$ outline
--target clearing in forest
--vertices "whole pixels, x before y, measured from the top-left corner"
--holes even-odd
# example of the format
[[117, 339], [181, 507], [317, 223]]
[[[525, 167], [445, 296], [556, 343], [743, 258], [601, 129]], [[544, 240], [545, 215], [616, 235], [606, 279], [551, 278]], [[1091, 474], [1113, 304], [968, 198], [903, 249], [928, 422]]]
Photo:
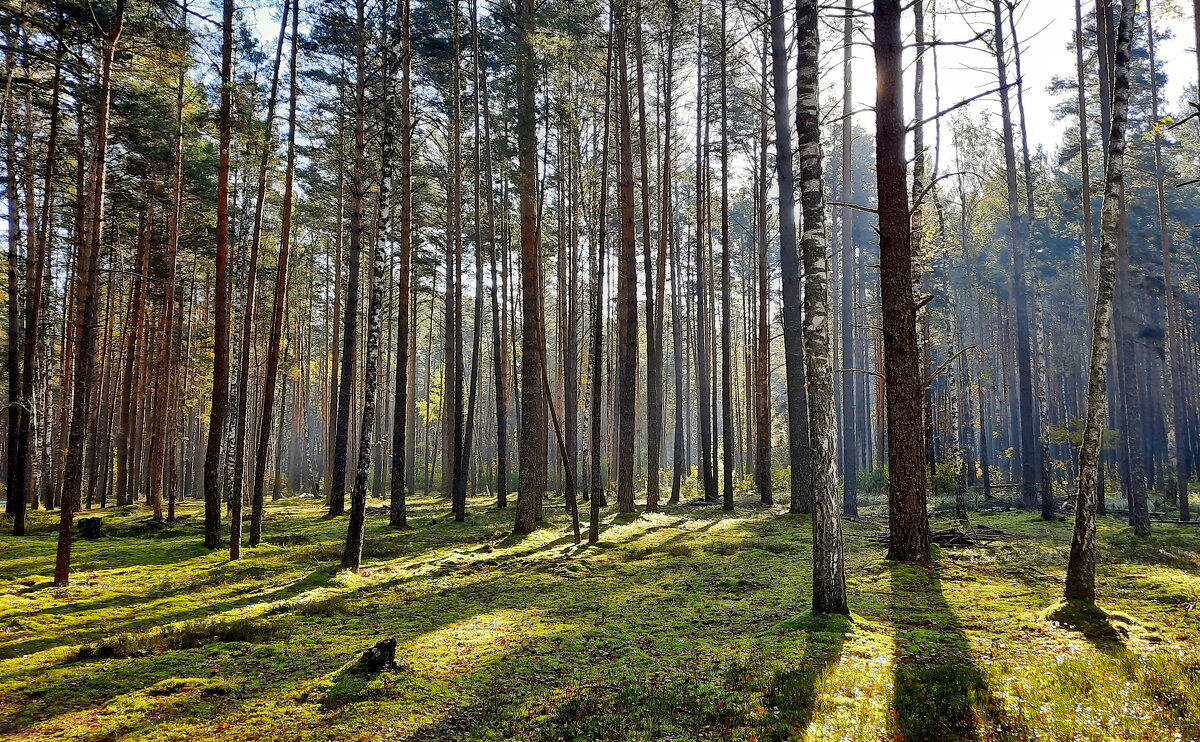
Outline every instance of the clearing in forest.
[[[607, 516], [599, 546], [573, 546], [562, 509], [528, 538], [510, 536], [510, 514], [473, 499], [466, 525], [452, 522], [441, 499], [416, 497], [409, 531], [388, 529], [385, 516], [369, 516], [363, 571], [338, 572], [344, 519], [325, 519], [314, 501], [292, 499], [269, 506], [265, 542], [237, 563], [201, 547], [199, 510], [188, 506], [182, 524], [153, 528], [140, 507], [104, 510], [104, 536], [79, 542], [70, 588], [53, 589], [53, 515], [30, 514], [31, 537], [0, 539], [0, 737], [9, 740], [818, 740], [1200, 740], [1200, 529], [1163, 524], [1150, 538], [1136, 539], [1121, 520], [1101, 518], [1100, 617], [1058, 604], [1071, 527], [1024, 512], [974, 514], [975, 525], [988, 528], [974, 544], [942, 548], [929, 569], [885, 562], [878, 517], [844, 524], [852, 620], [815, 618], [807, 613], [811, 575], [809, 519], [749, 505], [729, 514], [714, 508], [670, 507], [658, 515]], [[398, 640], [397, 670], [377, 675], [359, 673], [353, 663], [361, 651], [387, 636]]]

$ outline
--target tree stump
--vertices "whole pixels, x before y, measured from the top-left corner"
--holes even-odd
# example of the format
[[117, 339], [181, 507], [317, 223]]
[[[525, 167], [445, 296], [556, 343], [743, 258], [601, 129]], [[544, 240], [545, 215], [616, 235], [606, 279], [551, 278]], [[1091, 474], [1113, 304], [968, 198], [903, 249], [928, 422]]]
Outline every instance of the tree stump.
[[102, 518], [98, 517], [88, 517], [77, 520], [77, 527], [79, 532], [82, 537], [88, 540], [96, 540], [102, 536]]
[[374, 646], [364, 651], [359, 660], [359, 664], [366, 672], [374, 674], [397, 669], [395, 658], [397, 643], [394, 638], [388, 638], [380, 641]]

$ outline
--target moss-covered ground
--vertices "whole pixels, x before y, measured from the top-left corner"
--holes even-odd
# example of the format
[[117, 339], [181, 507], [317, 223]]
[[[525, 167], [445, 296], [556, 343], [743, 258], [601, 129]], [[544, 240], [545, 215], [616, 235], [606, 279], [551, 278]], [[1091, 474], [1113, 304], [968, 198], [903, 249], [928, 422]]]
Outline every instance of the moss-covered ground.
[[[929, 569], [889, 563], [874, 537], [884, 526], [879, 517], [845, 525], [852, 620], [821, 618], [807, 614], [811, 571], [808, 518], [747, 505], [733, 512], [679, 505], [656, 515], [607, 516], [599, 546], [573, 546], [562, 509], [550, 509], [546, 526], [527, 538], [510, 536], [511, 513], [473, 499], [466, 524], [453, 523], [444, 500], [418, 497], [408, 531], [389, 529], [385, 517], [370, 516], [364, 569], [357, 575], [337, 571], [345, 519], [324, 519], [314, 500], [292, 499], [270, 505], [265, 544], [235, 563], [202, 547], [197, 508], [185, 505], [183, 525], [148, 528], [145, 509], [104, 510], [106, 536], [77, 543], [71, 587], [52, 588], [53, 515], [31, 515], [31, 536], [0, 538], [0, 740], [695, 740], [1200, 740], [1200, 527], [1161, 525], [1150, 539], [1136, 539], [1119, 519], [1101, 518], [1100, 612], [1059, 602], [1071, 527], [1023, 512], [973, 514], [973, 521], [1006, 534], [972, 547], [940, 549]], [[370, 677], [353, 667], [359, 652], [386, 636], [398, 640], [398, 671]]]

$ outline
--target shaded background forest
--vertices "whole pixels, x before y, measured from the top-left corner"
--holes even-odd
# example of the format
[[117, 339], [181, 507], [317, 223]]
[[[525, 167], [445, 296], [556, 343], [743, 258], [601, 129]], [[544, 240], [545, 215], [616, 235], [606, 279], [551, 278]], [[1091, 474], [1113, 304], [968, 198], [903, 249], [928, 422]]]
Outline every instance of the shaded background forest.
[[[70, 418], [75, 245], [100, 221], [96, 363], [86, 424], [82, 508], [147, 501], [160, 516], [179, 499], [201, 497], [216, 353], [232, 364], [220, 475], [225, 492], [250, 492], [258, 463], [270, 494], [330, 497], [330, 512], [342, 512], [344, 488], [332, 487], [339, 411], [353, 443], [367, 398], [380, 399], [370, 438], [370, 493], [386, 500], [395, 448], [396, 364], [406, 355], [405, 470], [409, 490], [453, 493], [457, 466], [462, 488], [504, 501], [516, 487], [522, 339], [515, 35], [507, 9], [434, 1], [411, 4], [412, 129], [412, 194], [411, 290], [401, 290], [402, 253], [390, 239], [381, 265], [369, 259], [379, 225], [389, 32], [397, 8], [388, 3], [313, 3], [237, 9], [232, 50], [228, 351], [215, 343], [220, 32], [213, 7], [137, 1], [86, 6], [68, 2], [4, 3], [4, 162], [6, 179], [9, 432], [3, 439], [6, 475], [25, 435], [28, 501], [49, 510], [59, 503]], [[637, 231], [636, 393], [619, 390], [618, 233], [616, 142], [609, 11], [596, 3], [547, 3], [538, 9], [537, 189], [548, 383], [566, 452], [547, 434], [551, 491], [566, 489], [563, 457], [576, 462], [575, 480], [586, 497], [596, 489], [588, 465], [615, 477], [618, 413], [635, 410], [637, 491], [654, 483], [664, 500], [716, 499], [716, 480], [729, 470], [739, 499], [787, 501], [789, 460], [783, 354], [768, 30], [764, 8], [744, 3], [659, 3], [635, 8], [631, 97], [638, 210]], [[929, 297], [918, 318], [926, 391], [926, 463], [937, 504], [951, 508], [956, 490], [978, 507], [1071, 498], [1087, 386], [1086, 365], [1104, 139], [1095, 17], [1083, 8], [1081, 71], [1065, 70], [1051, 90], [1067, 134], [1055, 147], [1035, 148], [1017, 125], [1019, 212], [1031, 228], [1022, 273], [1029, 301], [1015, 302], [1005, 161], [992, 95], [924, 123], [922, 204], [915, 222], [919, 291]], [[1166, 5], [1160, 19], [1139, 11], [1132, 58], [1127, 213], [1105, 461], [1107, 509], [1119, 511], [1148, 491], [1150, 513], [1189, 518], [1169, 489], [1168, 418], [1176, 422], [1178, 460], [1188, 481], [1200, 466], [1197, 347], [1200, 130], [1185, 101], [1165, 100], [1165, 60], [1154, 60], [1148, 26], [1183, 28], [1182, 14]], [[843, 120], [841, 46], [866, 20], [825, 17], [821, 110], [832, 233], [839, 459], [845, 512], [881, 502], [886, 480], [874, 161], [869, 111]], [[937, 16], [976, 12], [964, 3], [924, 3], [929, 42], [923, 50], [926, 116], [961, 102], [938, 86]], [[105, 49], [112, 55], [103, 213], [91, 213]], [[1023, 315], [1030, 327], [1032, 416], [1022, 421], [1017, 323]], [[370, 290], [381, 299], [377, 377], [365, 380]], [[1037, 59], [1017, 37], [1002, 58], [1012, 80]], [[1085, 198], [1078, 85], [1081, 80], [1092, 182]], [[284, 292], [276, 293], [282, 229], [291, 240]], [[982, 31], [973, 42], [986, 60], [996, 35]], [[1029, 3], [1006, 3], [1003, 23], [1023, 13]], [[1177, 339], [1174, 375], [1168, 375], [1166, 343]], [[279, 366], [274, 392], [264, 388], [265, 367]], [[282, 310], [278, 345], [270, 339], [276, 305]], [[104, 40], [119, 18], [124, 26], [114, 44]], [[649, 387], [661, 388], [659, 423]], [[294, 121], [294, 169], [286, 152]]]

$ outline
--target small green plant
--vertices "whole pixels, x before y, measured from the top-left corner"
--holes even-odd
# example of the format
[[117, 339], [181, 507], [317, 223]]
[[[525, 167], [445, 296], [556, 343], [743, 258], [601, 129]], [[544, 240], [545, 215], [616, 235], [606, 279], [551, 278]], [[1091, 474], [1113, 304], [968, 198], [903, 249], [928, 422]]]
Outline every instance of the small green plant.
[[930, 478], [930, 483], [931, 493], [936, 497], [949, 497], [954, 493], [955, 477], [953, 464], [949, 462], [937, 463], [935, 467], [935, 472]]
[[858, 488], [860, 492], [870, 495], [879, 495], [886, 491], [888, 483], [888, 476], [887, 465], [882, 467], [871, 469], [863, 469], [858, 472]]

